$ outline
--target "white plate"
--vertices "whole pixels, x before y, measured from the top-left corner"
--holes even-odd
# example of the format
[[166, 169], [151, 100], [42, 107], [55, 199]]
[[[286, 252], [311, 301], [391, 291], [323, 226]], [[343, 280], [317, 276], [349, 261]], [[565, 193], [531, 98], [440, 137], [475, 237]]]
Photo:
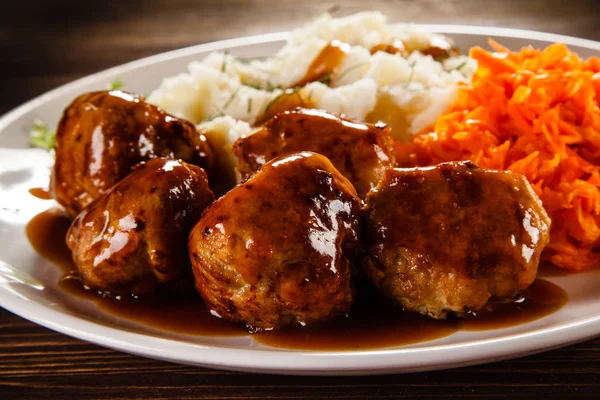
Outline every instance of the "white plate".
[[[183, 71], [189, 62], [200, 59], [211, 51], [228, 49], [232, 54], [240, 56], [265, 56], [273, 54], [283, 43], [287, 36], [284, 32], [206, 44], [162, 54], [130, 63], [89, 76], [42, 95], [7, 114], [0, 121], [0, 306], [25, 318], [56, 331], [107, 347], [142, 356], [186, 364], [234, 370], [288, 374], [341, 375], [373, 374], [432, 370], [494, 361], [521, 356], [585, 340], [600, 334], [600, 269], [579, 274], [547, 277], [567, 291], [570, 298], [566, 306], [554, 314], [528, 324], [497, 330], [478, 332], [459, 332], [443, 338], [402, 347], [368, 351], [339, 351], [333, 352], [284, 350], [269, 348], [254, 342], [247, 336], [234, 338], [192, 336], [160, 331], [108, 315], [95, 308], [90, 302], [68, 296], [57, 288], [56, 283], [60, 275], [59, 269], [40, 258], [31, 247], [24, 233], [24, 226], [34, 215], [51, 206], [53, 202], [38, 200], [27, 193], [29, 188], [47, 185], [49, 169], [52, 161], [44, 151], [27, 148], [27, 133], [36, 117], [54, 126], [65, 106], [78, 94], [92, 90], [105, 89], [108, 83], [117, 77], [126, 83], [127, 91], [146, 93], [159, 84], [161, 78]], [[449, 34], [463, 50], [475, 45], [485, 46], [488, 37], [493, 37], [513, 50], [529, 44], [539, 47], [558, 41], [566, 43], [583, 57], [600, 54], [600, 43], [576, 38], [520, 30], [444, 25], [422, 25], [423, 29]]]

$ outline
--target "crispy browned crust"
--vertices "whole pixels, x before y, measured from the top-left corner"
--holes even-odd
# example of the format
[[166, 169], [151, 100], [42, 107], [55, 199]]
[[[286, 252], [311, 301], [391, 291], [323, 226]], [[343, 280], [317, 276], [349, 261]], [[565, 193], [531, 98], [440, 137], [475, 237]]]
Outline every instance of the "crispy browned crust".
[[451, 162], [432, 167], [404, 169], [389, 169], [377, 187], [366, 196], [364, 210], [366, 221], [366, 247], [368, 254], [362, 262], [363, 269], [380, 290], [403, 307], [443, 319], [450, 310], [458, 314], [479, 310], [491, 299], [512, 299], [530, 285], [536, 276], [540, 255], [549, 238], [550, 221], [539, 200], [523, 176], [509, 172], [481, 169], [469, 162]]
[[187, 250], [187, 238], [194, 224], [198, 221], [203, 210], [215, 199], [208, 185], [207, 176], [201, 168], [176, 160], [157, 158], [144, 163], [82, 211], [74, 221], [67, 235], [67, 243], [72, 252], [73, 258], [84, 284], [92, 288], [114, 296], [138, 296], [151, 295], [162, 289], [175, 290], [184, 285], [191, 286], [191, 268]]
[[192, 231], [189, 242], [189, 250], [195, 276], [196, 288], [216, 315], [234, 321], [241, 321], [256, 329], [273, 329], [288, 324], [310, 324], [348, 311], [353, 299], [353, 291], [350, 278], [352, 266], [358, 245], [360, 203], [350, 182], [339, 173], [325, 157], [314, 153], [300, 152], [278, 158], [266, 164], [249, 180], [233, 189], [210, 206]]
[[394, 165], [395, 159], [389, 128], [382, 124], [368, 124], [319, 110], [297, 109], [277, 114], [252, 135], [238, 140], [233, 146], [233, 153], [238, 159], [237, 169], [243, 180], [248, 178], [265, 163], [276, 157], [298, 151], [312, 151], [323, 155], [328, 158], [338, 171], [354, 185], [361, 199], [381, 178], [386, 168]]
[[132, 94], [119, 91], [101, 91], [84, 94], [76, 98], [65, 110], [57, 128], [56, 143], [56, 159], [51, 180], [51, 190], [55, 198], [73, 216], [128, 174], [134, 166], [140, 162], [159, 157], [166, 157], [180, 159], [203, 168], [209, 172], [213, 163], [213, 154], [204, 137], [198, 133], [192, 124], [167, 114], [157, 107], [147, 103], [142, 97]]

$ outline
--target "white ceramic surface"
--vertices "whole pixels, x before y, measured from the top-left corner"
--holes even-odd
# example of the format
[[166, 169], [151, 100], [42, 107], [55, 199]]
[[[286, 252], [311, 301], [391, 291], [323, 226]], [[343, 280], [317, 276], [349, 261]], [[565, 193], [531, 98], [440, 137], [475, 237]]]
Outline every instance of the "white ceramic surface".
[[[53, 202], [40, 200], [28, 194], [28, 188], [46, 186], [52, 159], [45, 151], [27, 148], [27, 135], [34, 119], [40, 118], [51, 126], [55, 125], [65, 106], [78, 94], [92, 90], [105, 89], [108, 83], [117, 77], [126, 84], [126, 90], [145, 94], [158, 85], [161, 79], [184, 70], [190, 61], [200, 59], [211, 51], [228, 49], [232, 54], [240, 56], [266, 56], [272, 54], [281, 46], [287, 35], [283, 32], [200, 45], [147, 58], [107, 70], [79, 80], [42, 95], [0, 118], [0, 305], [25, 318], [59, 332], [114, 349], [147, 357], [192, 365], [234, 370], [287, 374], [338, 375], [375, 374], [429, 370], [476, 364], [521, 356], [581, 341], [600, 335], [600, 269], [579, 274], [545, 277], [567, 290], [570, 299], [566, 306], [556, 313], [531, 323], [504, 329], [480, 332], [459, 332], [441, 339], [395, 348], [365, 351], [301, 351], [274, 349], [256, 343], [249, 337], [225, 338], [184, 335], [158, 330], [112, 316], [100, 311], [90, 302], [68, 296], [57, 288], [56, 282], [60, 275], [59, 268], [41, 259], [31, 247], [25, 235], [24, 227], [33, 216], [45, 209], [54, 206]], [[513, 49], [529, 44], [540, 47], [556, 41], [567, 43], [582, 56], [600, 55], [600, 43], [556, 35], [508, 29], [442, 25], [423, 25], [423, 29], [449, 34], [464, 50], [474, 45], [485, 45], [488, 36]]]

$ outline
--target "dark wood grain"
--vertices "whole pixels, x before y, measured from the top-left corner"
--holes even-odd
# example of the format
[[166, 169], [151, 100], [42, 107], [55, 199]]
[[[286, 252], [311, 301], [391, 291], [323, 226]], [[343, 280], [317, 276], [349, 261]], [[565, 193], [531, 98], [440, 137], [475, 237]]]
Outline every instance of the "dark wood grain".
[[[547, 31], [600, 40], [600, 0], [497, 0], [345, 1], [284, 0], [222, 1], [176, 1], [138, 0], [115, 2], [23, 1], [2, 2], [0, 9], [0, 114], [50, 89], [87, 74], [142, 57], [185, 46], [244, 35], [287, 30], [337, 5], [336, 14], [343, 15], [366, 9], [380, 9], [396, 21], [504, 26]], [[516, 360], [474, 367], [427, 373], [371, 377], [278, 377], [218, 371], [158, 362], [105, 349], [47, 330], [0, 309], [0, 399], [40, 398], [155, 399], [271, 399], [460, 398], [598, 398], [600, 389], [600, 339]]]

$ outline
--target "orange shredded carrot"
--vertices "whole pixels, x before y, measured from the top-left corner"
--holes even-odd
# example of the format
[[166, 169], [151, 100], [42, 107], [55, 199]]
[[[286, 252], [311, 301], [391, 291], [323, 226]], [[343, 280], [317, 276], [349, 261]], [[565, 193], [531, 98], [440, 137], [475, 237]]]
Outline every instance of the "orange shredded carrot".
[[552, 219], [551, 240], [543, 254], [543, 259], [570, 270], [581, 270], [600, 266], [600, 59], [593, 57], [584, 61], [562, 44], [553, 44], [540, 51], [529, 47], [513, 53], [493, 40], [489, 44], [496, 52], [492, 53], [478, 47], [471, 49], [470, 56], [478, 61], [478, 68], [472, 78], [471, 84], [460, 87], [457, 103], [454, 108], [440, 117], [433, 126], [416, 135], [410, 144], [397, 146], [401, 157], [410, 165], [425, 165], [454, 160], [474, 160], [480, 167], [510, 170], [524, 175], [529, 181]]

